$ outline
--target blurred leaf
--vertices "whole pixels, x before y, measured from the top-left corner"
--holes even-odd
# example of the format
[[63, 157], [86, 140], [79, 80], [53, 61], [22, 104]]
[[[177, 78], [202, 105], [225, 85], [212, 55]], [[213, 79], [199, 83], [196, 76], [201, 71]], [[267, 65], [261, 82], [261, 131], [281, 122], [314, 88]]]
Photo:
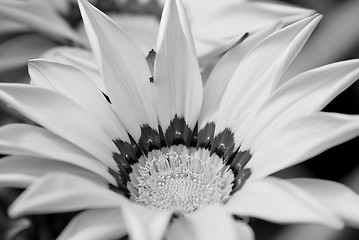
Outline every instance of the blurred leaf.
[[31, 225], [30, 221], [29, 220], [25, 218], [21, 218], [21, 219], [8, 220], [4, 220], [0, 221], [0, 239], [5, 240], [15, 240], [24, 230], [28, 229]]

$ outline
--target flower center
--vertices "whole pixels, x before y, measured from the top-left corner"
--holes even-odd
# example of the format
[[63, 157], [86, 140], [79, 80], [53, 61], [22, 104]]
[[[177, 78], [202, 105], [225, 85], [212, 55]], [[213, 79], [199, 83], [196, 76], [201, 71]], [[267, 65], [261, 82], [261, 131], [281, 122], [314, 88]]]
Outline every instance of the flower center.
[[218, 202], [222, 199], [226, 182], [222, 177], [221, 173], [211, 161], [203, 160], [193, 153], [189, 154], [180, 153], [180, 155], [172, 151], [146, 162], [143, 166], [139, 167], [138, 171], [137, 184], [134, 184], [138, 191], [135, 201], [150, 208], [160, 210], [176, 210], [185, 213], [190, 213], [203, 206]]

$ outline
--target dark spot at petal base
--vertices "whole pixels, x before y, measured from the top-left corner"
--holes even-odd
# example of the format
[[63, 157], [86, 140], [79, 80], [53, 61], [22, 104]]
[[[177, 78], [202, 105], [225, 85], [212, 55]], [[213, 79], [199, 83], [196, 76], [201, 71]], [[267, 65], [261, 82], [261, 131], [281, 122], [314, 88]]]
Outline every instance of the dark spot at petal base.
[[221, 132], [214, 137], [212, 145], [210, 152], [211, 154], [216, 153], [220, 158], [225, 159], [233, 152], [234, 148], [234, 135], [230, 129], [226, 128]]
[[117, 183], [117, 186], [115, 186], [111, 184], [109, 184], [109, 188], [114, 191], [124, 196], [129, 198], [130, 197], [130, 193], [127, 187], [127, 183], [130, 179], [128, 174], [122, 169], [120, 168], [119, 172], [112, 170], [113, 169], [108, 169], [108, 171], [115, 179]]
[[122, 186], [127, 186], [127, 181], [131, 180], [130, 179], [128, 173], [124, 172], [124, 170], [120, 168], [119, 172], [115, 171], [111, 169], [108, 169], [109, 173], [115, 178], [117, 183]]
[[240, 190], [243, 185], [248, 178], [250, 177], [251, 173], [251, 169], [247, 168], [239, 171], [238, 174], [235, 174], [235, 179], [233, 181], [233, 185], [232, 190], [230, 194], [231, 195]]
[[190, 142], [190, 147], [196, 147], [198, 139], [198, 123], [196, 123], [194, 130], [192, 132], [192, 136]]
[[235, 175], [237, 174], [239, 170], [242, 170], [249, 161], [250, 160], [252, 156], [248, 149], [245, 151], [240, 151], [235, 153], [231, 155], [225, 163], [227, 165], [229, 165]]
[[137, 162], [139, 157], [143, 154], [142, 153], [140, 149], [136, 143], [130, 135], [130, 137], [131, 143], [125, 142], [120, 139], [116, 140], [114, 140], [115, 145], [116, 145], [120, 152], [121, 153], [114, 153], [114, 155], [113, 156], [119, 167], [124, 166], [126, 166], [126, 162], [130, 164], [133, 164]]
[[211, 146], [212, 146], [212, 142], [215, 129], [215, 123], [213, 122], [209, 122], [211, 123], [207, 123], [204, 128], [201, 129], [198, 133], [197, 146], [198, 148], [202, 148], [210, 150]]
[[160, 136], [159, 132], [158, 132], [150, 127], [149, 125], [143, 125], [141, 128], [141, 136], [139, 140], [138, 144], [143, 153], [147, 156], [148, 152], [153, 151], [151, 150], [161, 149], [162, 145]]
[[165, 139], [168, 147], [175, 145], [179, 145], [182, 144], [188, 147], [189, 147], [194, 144], [193, 138], [194, 139], [195, 139], [197, 135], [187, 124], [184, 118], [179, 118], [178, 119], [177, 114], [172, 121], [171, 120], [170, 125], [165, 132]]

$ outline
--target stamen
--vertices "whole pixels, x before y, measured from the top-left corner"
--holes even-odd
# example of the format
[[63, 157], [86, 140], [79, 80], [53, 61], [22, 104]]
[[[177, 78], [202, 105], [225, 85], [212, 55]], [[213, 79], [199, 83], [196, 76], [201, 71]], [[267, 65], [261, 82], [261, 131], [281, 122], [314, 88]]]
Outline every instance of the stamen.
[[222, 198], [225, 186], [225, 181], [221, 178], [222, 173], [209, 161], [204, 160], [193, 154], [188, 155], [182, 153], [179, 155], [175, 152], [171, 151], [149, 161], [138, 169], [137, 183], [133, 185], [138, 190], [134, 200], [150, 208], [160, 210], [176, 210], [185, 213], [191, 213], [200, 207], [219, 202]]

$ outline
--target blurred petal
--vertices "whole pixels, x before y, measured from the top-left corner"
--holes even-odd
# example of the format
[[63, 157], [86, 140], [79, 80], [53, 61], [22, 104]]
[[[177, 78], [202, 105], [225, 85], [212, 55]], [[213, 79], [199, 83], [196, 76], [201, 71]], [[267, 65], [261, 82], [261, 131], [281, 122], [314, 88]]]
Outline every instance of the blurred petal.
[[[0, 46], [0, 72], [13, 69], [20, 67], [27, 67], [27, 60], [37, 57], [47, 50], [57, 45], [53, 42], [41, 36], [34, 34], [27, 34], [16, 37], [12, 38], [6, 42], [2, 43]], [[11, 79], [4, 79], [4, 81], [11, 82], [15, 82]]]
[[333, 211], [344, 221], [346, 225], [351, 226], [357, 228], [359, 227], [359, 196], [353, 191], [346, 186], [340, 183], [325, 180], [317, 179], [311, 179], [300, 178], [296, 179], [290, 179], [289, 181], [293, 184], [301, 188], [317, 200], [329, 208]]
[[2, 23], [0, 26], [0, 41], [4, 40], [2, 38], [2, 37], [6, 38], [7, 36], [8, 35], [20, 33], [24, 32], [28, 32], [28, 28], [23, 24], [7, 19], [6, 16], [0, 16], [0, 20]]
[[141, 134], [140, 129], [142, 125], [146, 124], [155, 129], [158, 127], [157, 118], [151, 95], [152, 87], [149, 79], [151, 75], [144, 55], [130, 39], [123, 30], [119, 27], [108, 17], [84, 0], [79, 0], [80, 9], [83, 17], [87, 33], [88, 34], [93, 52], [101, 73], [104, 79], [107, 92], [116, 111], [122, 123], [135, 140], [139, 139]]
[[76, 34], [61, 16], [57, 13], [55, 8], [46, 0], [18, 1], [7, 0], [0, 2], [0, 14], [7, 19], [25, 25], [29, 29], [43, 34], [53, 40], [57, 42], [66, 42], [70, 41], [77, 44], [84, 45], [84, 41]]
[[249, 182], [243, 185], [242, 189], [233, 195], [225, 206], [227, 210], [233, 214], [237, 214], [241, 216], [245, 216], [254, 217], [278, 223], [315, 223], [324, 224], [335, 228], [339, 228], [343, 227], [343, 223], [335, 214], [332, 210], [309, 194], [290, 182], [272, 177], [268, 177], [263, 179]]
[[183, 10], [180, 1], [166, 1], [161, 22], [158, 43], [158, 50], [155, 61], [154, 75], [154, 82], [156, 89], [156, 105], [157, 113], [162, 129], [166, 129], [176, 114], [179, 118], [183, 117], [190, 128], [194, 128], [200, 111], [202, 100], [202, 83], [197, 61], [190, 32], [187, 23], [183, 14]]
[[0, 161], [0, 186], [9, 187], [22, 188], [26, 188], [36, 180], [46, 174], [54, 172], [63, 172], [87, 178], [97, 182], [107, 182], [101, 178], [97, 175], [77, 166], [67, 163], [59, 161], [55, 161], [47, 159], [37, 157], [23, 156], [5, 156]]
[[2, 219], [0, 222], [0, 238], [3, 240], [12, 240], [19, 239], [23, 231], [27, 229], [31, 226], [31, 222], [27, 219], [25, 218], [21, 218], [19, 219], [15, 219], [7, 220]]
[[108, 189], [106, 184], [96, 183], [77, 176], [63, 173], [54, 173], [52, 174], [44, 175], [27, 188], [12, 204], [9, 209], [9, 215], [12, 217], [29, 214], [35, 214], [52, 213], [74, 211], [90, 208], [120, 208], [128, 200], [122, 196]]
[[156, 43], [159, 27], [159, 21], [152, 15], [146, 15], [124, 14], [118, 14], [114, 15], [109, 15], [119, 26], [123, 28], [125, 32], [129, 35], [145, 55], [152, 49], [156, 49]]
[[219, 205], [212, 205], [200, 209], [190, 215], [188, 215], [183, 218], [175, 219], [169, 228], [166, 239], [171, 240], [179, 240], [183, 239], [194, 240], [210, 240], [223, 239], [234, 240], [238, 239], [245, 240], [251, 240], [255, 238], [252, 229], [247, 224], [240, 222], [236, 222], [223, 206]]
[[57, 239], [60, 240], [79, 240], [83, 239], [90, 240], [117, 239], [126, 236], [126, 230], [120, 209], [95, 209], [93, 210], [88, 210], [79, 214], [75, 217], [72, 220], [61, 234]]
[[253, 156], [248, 165], [253, 171], [250, 179], [254, 179], [259, 178], [304, 161], [332, 147], [349, 140], [359, 135], [359, 115], [350, 115], [320, 112], [309, 115], [303, 117], [288, 123], [277, 130], [272, 132], [258, 148], [253, 149]]

